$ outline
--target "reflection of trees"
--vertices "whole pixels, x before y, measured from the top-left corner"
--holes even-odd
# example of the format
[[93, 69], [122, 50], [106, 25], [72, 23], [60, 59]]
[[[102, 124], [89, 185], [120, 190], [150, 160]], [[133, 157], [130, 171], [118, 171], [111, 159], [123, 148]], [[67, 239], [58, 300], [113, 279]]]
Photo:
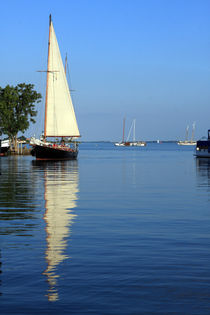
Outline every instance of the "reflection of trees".
[[[30, 231], [32, 226], [31, 222], [27, 225], [20, 222], [20, 225], [17, 224], [17, 220], [22, 220], [33, 219], [35, 216], [33, 211], [35, 207], [33, 199], [34, 197], [33, 181], [32, 175], [30, 171], [29, 165], [25, 159], [20, 159], [16, 157], [11, 157], [9, 158], [2, 158], [1, 165], [0, 186], [1, 184], [0, 195], [0, 219], [2, 222], [7, 221], [7, 224], [3, 223], [0, 232], [0, 234], [21, 233], [24, 231]], [[12, 221], [16, 219], [16, 225], [12, 227]]]
[[59, 277], [58, 268], [59, 264], [69, 257], [66, 253], [67, 241], [69, 238], [71, 225], [73, 224], [76, 215], [74, 214], [73, 210], [76, 206], [77, 194], [79, 190], [78, 185], [78, 166], [77, 161], [44, 162], [40, 161], [33, 161], [33, 165], [39, 168], [40, 171], [44, 171], [44, 188], [45, 210], [44, 218], [46, 225], [46, 241], [47, 245], [45, 255], [47, 266], [43, 274], [46, 276], [49, 286], [48, 292], [47, 294], [49, 301], [56, 301], [60, 297], [58, 296], [57, 281]]

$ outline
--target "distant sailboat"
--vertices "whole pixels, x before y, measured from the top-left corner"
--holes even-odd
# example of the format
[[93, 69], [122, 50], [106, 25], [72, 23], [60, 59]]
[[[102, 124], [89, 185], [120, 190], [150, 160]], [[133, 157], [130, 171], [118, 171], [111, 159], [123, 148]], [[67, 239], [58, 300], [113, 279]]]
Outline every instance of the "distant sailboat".
[[[52, 21], [50, 15], [49, 35], [48, 58], [47, 77], [46, 88], [45, 109], [44, 132], [44, 137], [40, 139], [31, 138], [30, 144], [34, 147], [30, 153], [38, 159], [48, 160], [50, 159], [54, 160], [59, 159], [59, 160], [66, 159], [76, 159], [78, 154], [77, 144], [72, 140], [76, 137], [80, 137], [79, 131], [69, 89], [63, 64]], [[45, 141], [47, 137], [61, 138], [60, 144]], [[67, 145], [66, 142], [70, 142], [71, 146]], [[65, 137], [69, 140], [64, 141]]]
[[[135, 124], [136, 122], [135, 118], [132, 122], [126, 141], [124, 141], [124, 137], [125, 123], [125, 118], [123, 121], [123, 135], [122, 140], [121, 142], [117, 142], [116, 141], [115, 146], [146, 146], [146, 142], [144, 141], [136, 141], [135, 134]], [[133, 141], [129, 141], [130, 137], [132, 130], [133, 132]]]
[[186, 131], [186, 137], [184, 141], [178, 141], [177, 144], [180, 145], [196, 145], [196, 141], [194, 141], [195, 125], [195, 121], [192, 126], [192, 135], [191, 140], [188, 140], [189, 130], [189, 126], [187, 126]]

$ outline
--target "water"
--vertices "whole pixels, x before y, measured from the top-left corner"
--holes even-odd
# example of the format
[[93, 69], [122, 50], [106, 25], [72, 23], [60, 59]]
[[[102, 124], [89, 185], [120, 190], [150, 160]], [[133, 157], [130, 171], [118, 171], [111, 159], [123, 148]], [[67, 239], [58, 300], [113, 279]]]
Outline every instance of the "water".
[[75, 161], [39, 163], [29, 156], [18, 157], [1, 157], [0, 162], [1, 170], [0, 181], [1, 185], [0, 196], [0, 314], [83, 314], [111, 315], [118, 314], [162, 314], [210, 314], [210, 160], [195, 160], [192, 147], [180, 147], [175, 144], [150, 144], [145, 148], [117, 148], [108, 143], [80, 144], [79, 160]]

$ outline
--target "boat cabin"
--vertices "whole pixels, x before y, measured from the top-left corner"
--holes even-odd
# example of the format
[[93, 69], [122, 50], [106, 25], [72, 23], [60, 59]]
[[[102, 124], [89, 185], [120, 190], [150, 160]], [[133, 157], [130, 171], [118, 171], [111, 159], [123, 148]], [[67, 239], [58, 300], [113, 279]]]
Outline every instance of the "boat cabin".
[[210, 155], [210, 128], [208, 131], [208, 138], [204, 140], [199, 140], [197, 141], [196, 150], [196, 156], [201, 157], [209, 157]]

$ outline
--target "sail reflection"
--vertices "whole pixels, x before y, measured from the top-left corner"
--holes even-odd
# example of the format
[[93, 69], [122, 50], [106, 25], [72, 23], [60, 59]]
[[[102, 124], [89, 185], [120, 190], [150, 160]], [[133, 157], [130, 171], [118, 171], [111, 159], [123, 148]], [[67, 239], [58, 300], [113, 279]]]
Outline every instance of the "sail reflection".
[[[1, 264], [2, 264], [1, 260], [0, 261], [0, 276], [2, 272], [1, 269]], [[1, 259], [1, 249], [0, 250], [0, 259]], [[1, 285], [1, 277], [0, 279], [0, 287]], [[0, 290], [0, 295], [1, 297], [2, 293]]]
[[68, 161], [70, 162], [62, 161], [64, 162], [44, 163], [44, 175], [45, 191], [44, 195], [45, 203], [45, 211], [44, 218], [46, 225], [46, 238], [47, 246], [45, 254], [47, 265], [47, 267], [43, 273], [47, 278], [49, 286], [47, 295], [49, 301], [57, 301], [59, 298], [57, 281], [59, 277], [58, 268], [59, 264], [69, 257], [66, 252], [67, 244], [71, 231], [71, 226], [74, 222], [76, 215], [73, 211], [77, 204], [77, 195], [79, 191], [78, 184], [78, 165], [77, 161]]

